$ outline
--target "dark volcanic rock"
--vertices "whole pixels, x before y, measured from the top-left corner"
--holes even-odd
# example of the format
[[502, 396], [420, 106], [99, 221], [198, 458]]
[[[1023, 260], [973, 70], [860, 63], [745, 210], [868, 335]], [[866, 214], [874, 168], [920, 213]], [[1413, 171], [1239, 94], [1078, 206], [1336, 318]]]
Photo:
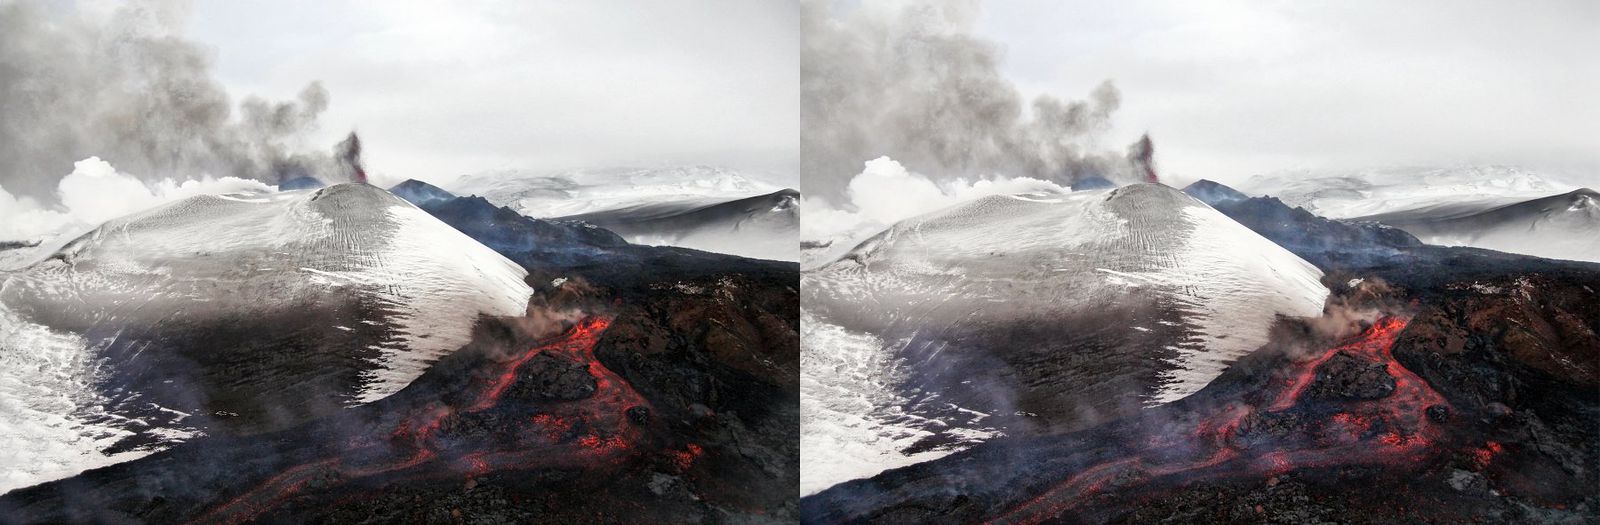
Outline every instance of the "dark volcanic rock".
[[451, 200], [457, 198], [454, 194], [430, 184], [412, 179], [409, 179], [390, 188], [390, 192], [419, 207], [429, 204]]
[[630, 421], [634, 422], [636, 424], [646, 424], [650, 419], [650, 412], [648, 408], [640, 406], [635, 406], [627, 409], [626, 413]]
[[1461, 300], [1433, 305], [1418, 314], [1412, 328], [1395, 344], [1395, 358], [1437, 387], [1463, 418], [1488, 426], [1489, 437], [1517, 461], [1512, 465], [1491, 462], [1488, 471], [1502, 490], [1512, 485], [1518, 491], [1550, 499], [1571, 498], [1572, 484], [1552, 483], [1550, 479], [1576, 478], [1579, 486], [1600, 487], [1600, 389], [1600, 304], [1592, 291], [1600, 289], [1600, 277], [1561, 281], [1538, 275], [1461, 286]]
[[1374, 223], [1359, 223], [1327, 219], [1317, 216], [1302, 208], [1292, 208], [1273, 197], [1249, 197], [1224, 185], [1203, 180], [1186, 187], [1184, 191], [1299, 256], [1326, 270], [1328, 266], [1367, 266], [1387, 263], [1408, 258], [1409, 251], [1424, 246], [1415, 237], [1401, 230]]
[[1202, 179], [1184, 188], [1184, 192], [1214, 207], [1223, 204], [1247, 200], [1249, 196], [1232, 188], [1209, 180]]
[[1394, 393], [1396, 380], [1388, 374], [1384, 364], [1363, 359], [1344, 352], [1337, 352], [1318, 368], [1314, 380], [1310, 386], [1310, 394], [1320, 399], [1366, 400], [1379, 399]]
[[507, 390], [506, 395], [510, 397], [537, 400], [572, 400], [583, 399], [593, 395], [596, 390], [595, 378], [589, 373], [588, 364], [574, 361], [548, 354], [540, 354], [530, 359], [523, 367], [519, 376]]
[[1448, 421], [1452, 415], [1450, 409], [1443, 405], [1435, 405], [1427, 407], [1426, 414], [1429, 419], [1436, 423], [1443, 423]]

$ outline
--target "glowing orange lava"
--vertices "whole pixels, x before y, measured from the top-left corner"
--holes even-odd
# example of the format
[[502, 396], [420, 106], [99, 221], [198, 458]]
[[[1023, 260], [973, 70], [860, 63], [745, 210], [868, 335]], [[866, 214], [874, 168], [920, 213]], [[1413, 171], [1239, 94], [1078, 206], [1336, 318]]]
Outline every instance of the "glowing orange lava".
[[[496, 363], [485, 381], [472, 386], [476, 391], [467, 407], [457, 407], [436, 403], [422, 407], [404, 419], [386, 435], [353, 439], [344, 451], [333, 457], [292, 467], [200, 516], [194, 523], [238, 523], [253, 520], [314, 484], [321, 489], [368, 476], [419, 468], [419, 475], [453, 474], [474, 477], [498, 470], [550, 467], [588, 467], [621, 462], [633, 449], [642, 430], [629, 422], [626, 413], [629, 408], [650, 406], [637, 391], [594, 357], [594, 347], [612, 319], [597, 316], [584, 319], [563, 334], [547, 340], [508, 361]], [[497, 407], [509, 387], [516, 382], [521, 367], [542, 352], [585, 363], [598, 388], [586, 399], [552, 403], [524, 417], [532, 437], [468, 452], [455, 451], [437, 438], [447, 420]], [[575, 428], [582, 434], [572, 437]]]
[[[1124, 486], [1178, 474], [1199, 478], [1235, 474], [1269, 477], [1301, 468], [1345, 464], [1391, 464], [1423, 458], [1442, 431], [1425, 415], [1428, 406], [1447, 405], [1443, 397], [1393, 358], [1392, 345], [1409, 320], [1401, 317], [1383, 317], [1357, 337], [1307, 361], [1292, 364], [1285, 379], [1260, 409], [1238, 401], [1199, 421], [1187, 435], [1160, 435], [1144, 439], [1139, 450], [1125, 458], [1088, 466], [1068, 476], [1064, 481], [991, 521], [995, 523], [1038, 523], [1060, 515], [1082, 504], [1086, 499], [1108, 491], [1113, 485]], [[1302, 397], [1316, 377], [1317, 368], [1339, 352], [1384, 365], [1397, 386], [1389, 396], [1373, 400], [1342, 400], [1328, 407], [1317, 408]], [[1298, 428], [1288, 436], [1272, 436], [1269, 429], [1252, 428], [1255, 422], [1286, 416], [1288, 411], [1300, 411], [1324, 418]], [[1190, 451], [1174, 458], [1170, 450]], [[1493, 455], [1486, 446], [1483, 456]]]

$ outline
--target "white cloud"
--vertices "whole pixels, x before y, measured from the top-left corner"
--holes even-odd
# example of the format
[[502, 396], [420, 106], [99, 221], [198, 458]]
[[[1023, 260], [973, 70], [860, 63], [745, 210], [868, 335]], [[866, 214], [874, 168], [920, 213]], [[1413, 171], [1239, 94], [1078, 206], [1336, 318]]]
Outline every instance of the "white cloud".
[[908, 171], [898, 162], [888, 157], [881, 157], [864, 163], [864, 170], [849, 181], [846, 192], [849, 201], [837, 206], [820, 197], [802, 198], [802, 239], [815, 241], [834, 240], [839, 245], [861, 240], [907, 218], [946, 208], [968, 200], [990, 195], [1041, 192], [1066, 192], [1071, 190], [1041, 179], [993, 176], [972, 180], [958, 179], [943, 183], [935, 182], [924, 175]]
[[209, 194], [276, 191], [275, 187], [257, 181], [232, 177], [208, 178], [178, 182], [167, 179], [149, 184], [132, 175], [116, 171], [113, 166], [97, 157], [92, 157], [74, 163], [74, 170], [59, 181], [56, 193], [60, 206], [49, 207], [29, 198], [13, 196], [0, 185], [0, 240], [44, 240], [63, 234], [86, 230], [106, 221], [191, 196]]

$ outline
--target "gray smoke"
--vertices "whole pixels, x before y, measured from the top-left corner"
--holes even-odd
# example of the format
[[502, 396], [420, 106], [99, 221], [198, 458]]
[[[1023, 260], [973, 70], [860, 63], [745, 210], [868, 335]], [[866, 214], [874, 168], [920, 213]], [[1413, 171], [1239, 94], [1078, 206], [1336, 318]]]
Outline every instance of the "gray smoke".
[[206, 175], [251, 178], [273, 183], [303, 175], [316, 175], [338, 167], [330, 153], [298, 151], [297, 141], [317, 126], [317, 118], [328, 106], [328, 92], [317, 82], [307, 85], [294, 100], [278, 102], [249, 97], [234, 108], [225, 89], [211, 76], [210, 61], [204, 49], [180, 37], [187, 6], [172, 2], [134, 2], [98, 16], [31, 0], [0, 3], [0, 183], [9, 192], [51, 202], [57, 181], [73, 170], [73, 162], [97, 155], [124, 172], [149, 179], [188, 179]]
[[860, 172], [864, 161], [886, 155], [936, 180], [998, 173], [1051, 180], [1063, 185], [1091, 175], [1120, 180], [1142, 178], [1123, 155], [1095, 150], [1089, 142], [1107, 127], [1120, 102], [1120, 93], [1109, 80], [1101, 84], [1083, 100], [1063, 100], [1046, 94], [1032, 101], [1031, 112], [1023, 112], [1023, 96], [999, 71], [1002, 49], [970, 33], [979, 9], [975, 0], [927, 0], [887, 9], [869, 3], [844, 14], [834, 11], [830, 0], [805, 0], [802, 9], [802, 99], [801, 166], [808, 193], [838, 198], [851, 177]]

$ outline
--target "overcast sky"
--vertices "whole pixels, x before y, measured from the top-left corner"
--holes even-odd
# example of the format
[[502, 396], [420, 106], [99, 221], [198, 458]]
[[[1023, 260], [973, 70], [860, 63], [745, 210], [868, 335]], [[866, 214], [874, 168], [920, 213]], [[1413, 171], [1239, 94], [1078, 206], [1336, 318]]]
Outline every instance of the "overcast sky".
[[985, 3], [975, 32], [1004, 46], [1003, 71], [1028, 97], [1046, 91], [1079, 98], [1104, 79], [1114, 79], [1123, 95], [1113, 143], [1127, 143], [1148, 129], [1155, 141], [1163, 170], [1187, 180], [1204, 177], [1226, 182], [1277, 169], [1385, 165], [1513, 164], [1564, 172], [1585, 184], [1600, 185], [1600, 64], [1600, 3], [1581, 1], [1503, 2], [1244, 2], [1009, 0]]
[[363, 136], [369, 170], [393, 177], [445, 182], [460, 174], [500, 168], [550, 169], [587, 166], [709, 164], [761, 171], [791, 186], [798, 154], [798, 7], [787, 1], [386, 2], [353, 0], [289, 2], [252, 0], [196, 3], [187, 27], [190, 38], [215, 49], [215, 73], [236, 99], [252, 93], [273, 99], [290, 99], [311, 80], [320, 80], [332, 96], [317, 139], [330, 146], [353, 127]]

